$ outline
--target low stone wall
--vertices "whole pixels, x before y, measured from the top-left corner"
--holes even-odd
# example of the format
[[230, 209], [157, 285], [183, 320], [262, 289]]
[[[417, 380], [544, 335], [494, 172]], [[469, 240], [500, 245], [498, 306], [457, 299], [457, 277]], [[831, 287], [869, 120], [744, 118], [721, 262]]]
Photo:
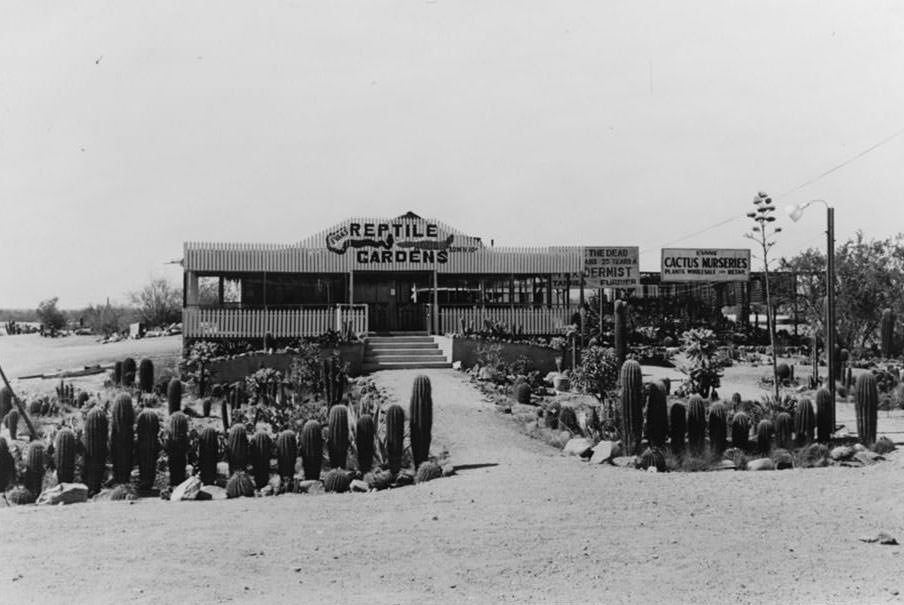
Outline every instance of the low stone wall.
[[[214, 362], [207, 368], [211, 373], [213, 383], [238, 381], [262, 368], [272, 368], [284, 373], [289, 369], [295, 354], [283, 352], [270, 354], [262, 352], [256, 352]], [[337, 351], [342, 359], [349, 364], [349, 375], [356, 376], [360, 374], [363, 363], [365, 347], [364, 343], [344, 343], [336, 347], [321, 350], [321, 358], [327, 358], [333, 351]]]
[[[538, 370], [545, 374], [557, 370], [555, 359], [560, 353], [550, 348], [520, 343], [510, 343], [476, 340], [464, 338], [451, 338], [452, 362], [460, 361], [464, 368], [474, 367], [478, 360], [477, 349], [481, 346], [499, 345], [501, 349], [501, 354], [505, 363], [512, 363], [520, 357], [525, 356], [531, 360]], [[562, 357], [565, 366], [570, 365], [570, 356], [566, 355]]]

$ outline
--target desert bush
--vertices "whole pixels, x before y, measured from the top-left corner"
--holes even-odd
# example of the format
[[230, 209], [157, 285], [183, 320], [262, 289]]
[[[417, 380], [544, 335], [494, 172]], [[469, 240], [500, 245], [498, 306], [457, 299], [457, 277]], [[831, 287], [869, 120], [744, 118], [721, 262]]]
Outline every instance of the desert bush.
[[719, 358], [717, 337], [713, 331], [705, 328], [699, 328], [686, 331], [682, 335], [682, 349], [691, 364], [687, 367], [678, 368], [688, 376], [690, 391], [705, 397], [709, 397], [711, 390], [720, 387], [721, 369], [724, 365], [724, 361]]
[[611, 399], [617, 387], [619, 368], [614, 349], [597, 346], [585, 347], [581, 354], [580, 364], [574, 371], [574, 382], [576, 387], [585, 392], [593, 395], [601, 403], [605, 403], [607, 399]]

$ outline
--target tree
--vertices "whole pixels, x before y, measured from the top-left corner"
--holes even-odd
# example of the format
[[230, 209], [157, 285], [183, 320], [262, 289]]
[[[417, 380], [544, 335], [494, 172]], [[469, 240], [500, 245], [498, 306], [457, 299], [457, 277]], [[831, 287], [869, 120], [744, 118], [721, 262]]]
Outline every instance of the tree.
[[154, 278], [140, 290], [129, 294], [131, 302], [136, 306], [141, 321], [150, 326], [160, 326], [181, 321], [182, 293], [181, 288], [175, 287], [164, 278]]
[[66, 319], [63, 313], [57, 307], [58, 297], [54, 297], [40, 302], [36, 311], [38, 319], [45, 327], [52, 332], [62, 329], [66, 324]]
[[[858, 231], [855, 236], [837, 247], [835, 253], [836, 305], [836, 328], [838, 345], [845, 348], [866, 348], [876, 337], [883, 309], [889, 308], [900, 317], [904, 308], [901, 294], [904, 289], [904, 234], [881, 240], [866, 240], [862, 232]], [[805, 318], [821, 336], [825, 336], [825, 276], [826, 258], [824, 252], [811, 248], [789, 259], [781, 261], [783, 269], [796, 272], [798, 276], [798, 300]]]
[[104, 305], [89, 305], [80, 312], [80, 316], [84, 321], [84, 325], [94, 333], [107, 336], [125, 329], [132, 320], [135, 314], [133, 310], [117, 306], [113, 306], [108, 302]]

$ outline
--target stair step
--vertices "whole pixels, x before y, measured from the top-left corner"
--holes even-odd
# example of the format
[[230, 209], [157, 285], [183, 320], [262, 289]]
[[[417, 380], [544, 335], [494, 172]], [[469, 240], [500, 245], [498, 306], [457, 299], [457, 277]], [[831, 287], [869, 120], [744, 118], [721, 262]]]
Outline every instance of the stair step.
[[438, 344], [431, 342], [421, 343], [410, 342], [406, 343], [382, 343], [375, 345], [368, 344], [365, 350], [376, 351], [410, 350], [427, 350], [438, 349]]
[[368, 345], [379, 345], [403, 343], [419, 343], [434, 344], [433, 338], [427, 337], [419, 337], [415, 336], [413, 337], [369, 337], [367, 340]]
[[370, 372], [382, 370], [403, 369], [448, 369], [452, 367], [452, 364], [447, 362], [432, 362], [415, 361], [411, 362], [394, 362], [390, 363], [370, 364], [364, 363], [361, 370], [365, 372]]
[[383, 364], [399, 362], [412, 362], [421, 361], [426, 363], [441, 362], [446, 362], [445, 357], [440, 354], [427, 356], [423, 355], [399, 355], [372, 357], [365, 356], [364, 361], [364, 365], [373, 364], [379, 365]]

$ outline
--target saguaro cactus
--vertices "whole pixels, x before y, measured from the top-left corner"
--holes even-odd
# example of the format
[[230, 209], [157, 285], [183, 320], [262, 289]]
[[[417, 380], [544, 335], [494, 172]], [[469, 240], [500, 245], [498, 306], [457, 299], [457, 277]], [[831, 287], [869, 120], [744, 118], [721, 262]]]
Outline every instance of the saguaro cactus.
[[230, 474], [240, 471], [245, 471], [248, 463], [248, 451], [249, 447], [246, 429], [244, 425], [240, 424], [235, 424], [229, 430], [227, 442], [227, 449]]
[[45, 466], [44, 465], [45, 446], [40, 442], [34, 441], [29, 444], [26, 456], [25, 487], [37, 496], [42, 490]]
[[798, 402], [796, 407], [794, 420], [795, 422], [795, 439], [797, 447], [802, 447], [807, 445], [813, 441], [816, 423], [814, 411], [812, 403], [809, 398], [801, 398]]
[[4, 491], [16, 477], [15, 461], [9, 450], [8, 444], [5, 438], [0, 437], [0, 492]]
[[398, 404], [393, 404], [388, 407], [386, 411], [386, 444], [387, 456], [390, 470], [393, 474], [398, 473], [401, 467], [401, 462], [404, 446], [404, 411]]
[[182, 389], [182, 383], [178, 378], [174, 378], [169, 381], [167, 388], [167, 395], [169, 411], [170, 414], [180, 411], [181, 407]]
[[187, 457], [189, 446], [189, 439], [188, 432], [189, 428], [188, 417], [183, 413], [178, 411], [170, 416], [166, 447], [167, 451], [170, 485], [177, 485], [186, 480], [186, 474]]
[[5, 385], [0, 387], [0, 419], [5, 418], [6, 416], [12, 408], [12, 393]]
[[669, 410], [669, 424], [670, 444], [672, 451], [675, 455], [679, 455], [685, 450], [685, 436], [687, 429], [687, 412], [684, 404], [680, 403], [674, 403]]
[[705, 448], [706, 420], [706, 410], [705, 403], [701, 396], [695, 394], [691, 396], [688, 402], [687, 421], [687, 426], [688, 444], [693, 455], [701, 455]]
[[322, 429], [320, 423], [313, 419], [307, 421], [302, 429], [300, 441], [303, 468], [305, 479], [312, 480], [319, 480], [322, 466], [323, 452], [323, 446]]
[[428, 376], [420, 375], [415, 378], [410, 401], [409, 428], [413, 463], [416, 468], [429, 458], [429, 451], [431, 440], [433, 410], [431, 384]]
[[85, 483], [91, 492], [98, 492], [103, 481], [105, 470], [107, 454], [107, 442], [108, 422], [105, 413], [100, 408], [93, 408], [86, 416], [82, 437], [85, 455], [84, 475]]
[[136, 370], [136, 363], [134, 359], [130, 357], [128, 357], [122, 361], [122, 371], [121, 382], [122, 386], [129, 387], [134, 385]]
[[137, 417], [137, 451], [139, 474], [139, 488], [143, 490], [150, 489], [154, 484], [156, 477], [156, 470], [160, 447], [159, 436], [160, 429], [159, 418], [155, 412], [149, 409], [143, 409]]
[[198, 453], [198, 461], [200, 474], [200, 478], [203, 484], [209, 485], [215, 483], [217, 474], [217, 464], [219, 457], [219, 437], [217, 431], [212, 427], [208, 426], [199, 434]]
[[772, 437], [774, 432], [774, 427], [773, 422], [767, 419], [763, 419], [757, 424], [756, 431], [756, 439], [758, 452], [764, 455], [770, 454]]
[[330, 409], [328, 421], [328, 450], [331, 468], [345, 468], [347, 460], [347, 454], [350, 441], [349, 436], [348, 415], [347, 406], [338, 404]]
[[267, 485], [269, 479], [271, 452], [272, 454], [272, 441], [269, 435], [263, 432], [257, 432], [252, 438], [250, 442], [250, 456], [252, 468], [252, 474], [257, 488], [260, 489]]
[[153, 362], [149, 359], [145, 358], [140, 361], [138, 372], [140, 390], [145, 393], [150, 393], [153, 391], [154, 383], [154, 369]]
[[748, 414], [744, 412], [737, 412], [732, 418], [731, 424], [732, 446], [744, 450], [748, 448], [749, 444], [750, 418]]
[[284, 430], [278, 435], [276, 443], [278, 471], [280, 476], [284, 478], [290, 478], [294, 476], [295, 472], [295, 467], [298, 454], [298, 450], [296, 436], [294, 432], [290, 430]]
[[127, 394], [121, 394], [115, 401], [112, 411], [112, 427], [110, 443], [114, 480], [119, 483], [129, 483], [131, 479], [133, 445], [134, 435], [134, 412], [131, 397]]
[[618, 364], [620, 366], [625, 362], [627, 351], [627, 303], [622, 300], [616, 300], [614, 304], [614, 346]]
[[69, 483], [74, 482], [75, 470], [75, 459], [77, 443], [75, 434], [70, 428], [63, 428], [56, 435], [54, 441], [54, 450], [53, 454], [58, 480], [62, 483]]
[[636, 360], [627, 360], [622, 366], [620, 374], [622, 421], [623, 425], [623, 438], [626, 454], [631, 455], [636, 455], [642, 437], [643, 421], [643, 407], [644, 397], [641, 366]]
[[375, 425], [371, 415], [367, 414], [363, 414], [358, 420], [356, 424], [356, 433], [355, 438], [359, 471], [365, 473], [369, 471], [373, 464], [374, 450]]
[[829, 441], [834, 431], [834, 416], [832, 406], [832, 399], [831, 394], [827, 388], [820, 388], [816, 394], [816, 408], [817, 438], [819, 442], [824, 443]]
[[664, 385], [654, 382], [649, 385], [648, 394], [646, 420], [646, 432], [647, 438], [652, 447], [663, 447], [668, 437], [668, 433], [669, 429], [668, 420], [667, 397]]
[[856, 380], [855, 391], [855, 406], [857, 429], [859, 440], [866, 445], [870, 445], [876, 442], [877, 425], [878, 393], [876, 381], [872, 373], [867, 372], [859, 375]]
[[786, 412], [781, 412], [775, 416], [775, 444], [777, 448], [787, 450], [792, 447], [792, 418], [790, 414]]
[[889, 308], [885, 308], [882, 313], [880, 323], [880, 344], [883, 357], [888, 358], [892, 357], [894, 353], [894, 335], [896, 318], [895, 313]]
[[727, 411], [724, 405], [720, 401], [711, 405], [708, 418], [708, 426], [710, 445], [715, 454], [720, 455], [725, 451], [727, 444]]

